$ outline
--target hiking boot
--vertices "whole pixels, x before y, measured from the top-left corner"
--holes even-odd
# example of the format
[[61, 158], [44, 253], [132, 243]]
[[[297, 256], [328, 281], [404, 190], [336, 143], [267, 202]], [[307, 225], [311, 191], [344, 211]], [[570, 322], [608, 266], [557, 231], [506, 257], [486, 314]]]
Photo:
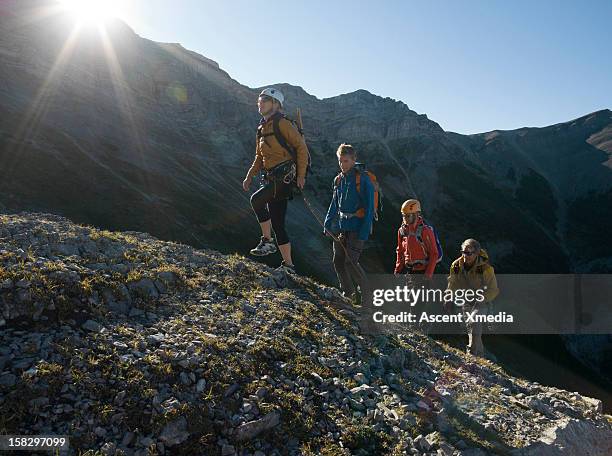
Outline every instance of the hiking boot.
[[265, 256], [276, 252], [277, 248], [275, 244], [272, 239], [268, 239], [262, 236], [260, 241], [258, 245], [254, 248], [250, 250], [250, 253], [255, 256]]
[[294, 265], [288, 265], [284, 262], [286, 261], [282, 261], [281, 265], [274, 270], [276, 271], [283, 272], [291, 274], [296, 274], [295, 267]]

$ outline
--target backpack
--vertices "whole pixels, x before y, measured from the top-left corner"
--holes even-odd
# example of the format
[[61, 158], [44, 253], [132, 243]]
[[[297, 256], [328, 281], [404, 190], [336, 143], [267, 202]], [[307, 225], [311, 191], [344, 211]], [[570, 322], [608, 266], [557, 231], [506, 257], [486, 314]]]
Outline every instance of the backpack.
[[[284, 113], [278, 113], [273, 116], [273, 133], [277, 141], [281, 147], [288, 151], [291, 156], [293, 161], [297, 164], [297, 151], [287, 143], [286, 139], [282, 134], [279, 126], [281, 118], [288, 120], [300, 134], [304, 139], [304, 134], [301, 125], [301, 111], [298, 109], [297, 115], [299, 122], [286, 116]], [[307, 148], [308, 152], [306, 174], [307, 176], [312, 170], [312, 161], [310, 152]], [[262, 130], [263, 126], [260, 126], [257, 131], [257, 137], [268, 136], [262, 134]]]
[[[429, 227], [432, 231], [434, 235], [436, 243], [438, 254], [438, 258], [436, 264], [441, 262], [443, 256], [443, 252], [442, 248], [437, 231], [431, 224], [427, 223], [423, 219], [423, 223], [418, 225], [417, 229], [414, 235], [424, 250], [425, 250], [425, 246], [422, 237], [422, 231], [425, 226]], [[405, 233], [404, 226], [401, 227], [400, 231], [401, 237], [406, 237], [410, 235], [410, 234]]]
[[[374, 221], [379, 221], [379, 212], [382, 212], [382, 190], [375, 174], [367, 169], [364, 163], [355, 163], [356, 178], [356, 189], [359, 196], [361, 197], [360, 189], [361, 179], [361, 173], [367, 173], [374, 188]], [[336, 191], [340, 183], [342, 173], [339, 173], [334, 180], [334, 192]], [[363, 218], [365, 215], [365, 209], [363, 208], [358, 209], [356, 213], [357, 217]]]

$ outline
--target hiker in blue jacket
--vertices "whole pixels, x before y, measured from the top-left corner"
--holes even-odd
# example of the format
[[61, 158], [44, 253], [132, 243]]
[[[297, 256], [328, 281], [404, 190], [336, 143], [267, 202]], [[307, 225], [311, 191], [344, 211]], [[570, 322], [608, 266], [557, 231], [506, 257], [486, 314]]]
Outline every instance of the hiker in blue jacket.
[[341, 144], [336, 152], [341, 172], [335, 177], [331, 202], [324, 222], [325, 234], [332, 233], [336, 236], [333, 243], [333, 262], [343, 294], [356, 302], [356, 296], [354, 282], [358, 284], [363, 298], [368, 289], [367, 276], [358, 261], [365, 243], [371, 233], [374, 214], [374, 187], [368, 174], [356, 161], [356, 152], [350, 144]]

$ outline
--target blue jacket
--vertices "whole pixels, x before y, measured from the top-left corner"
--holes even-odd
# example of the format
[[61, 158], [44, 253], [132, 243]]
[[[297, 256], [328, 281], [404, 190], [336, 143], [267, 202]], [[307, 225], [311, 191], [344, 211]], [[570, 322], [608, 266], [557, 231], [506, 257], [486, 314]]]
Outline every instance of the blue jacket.
[[[360, 184], [360, 194], [357, 193], [356, 184], [356, 172], [354, 167], [347, 174], [341, 173], [340, 183], [333, 193], [331, 202], [326, 216], [324, 225], [327, 230], [335, 234], [339, 231], [354, 231], [358, 232], [360, 240], [366, 241], [371, 231], [374, 212], [374, 187], [367, 173], [361, 171]], [[361, 218], [359, 217], [349, 217], [351, 218], [340, 217], [340, 212], [347, 213], [355, 213], [359, 208], [365, 208], [365, 216]]]

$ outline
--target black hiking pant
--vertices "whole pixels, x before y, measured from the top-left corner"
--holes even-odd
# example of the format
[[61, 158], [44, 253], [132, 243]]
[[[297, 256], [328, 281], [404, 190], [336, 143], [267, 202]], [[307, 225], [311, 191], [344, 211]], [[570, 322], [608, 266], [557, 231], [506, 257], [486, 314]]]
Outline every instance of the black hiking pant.
[[258, 221], [261, 223], [271, 220], [272, 227], [275, 234], [276, 240], [278, 245], [288, 244], [289, 240], [285, 227], [285, 221], [288, 199], [292, 197], [292, 184], [287, 184], [280, 180], [267, 180], [265, 184], [251, 196], [250, 202]]
[[364, 242], [358, 238], [358, 233], [354, 231], [341, 232], [338, 237], [338, 241], [334, 240], [333, 245], [333, 263], [340, 285], [341, 290], [348, 296], [352, 295], [355, 291], [354, 283], [358, 284], [361, 290], [362, 298], [368, 291], [368, 282], [365, 272], [359, 263], [359, 258], [363, 249]]

